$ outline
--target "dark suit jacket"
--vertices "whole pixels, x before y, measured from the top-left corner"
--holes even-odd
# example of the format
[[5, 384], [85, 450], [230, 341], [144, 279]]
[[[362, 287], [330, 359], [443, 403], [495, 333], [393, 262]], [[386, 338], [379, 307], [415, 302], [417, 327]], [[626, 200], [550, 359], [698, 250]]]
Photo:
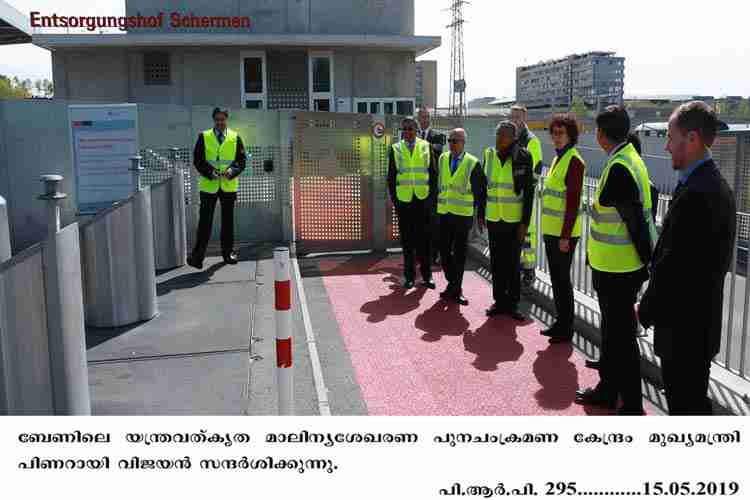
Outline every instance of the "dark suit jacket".
[[[431, 144], [434, 153], [437, 159], [442, 154], [444, 146], [445, 140], [445, 135], [437, 132], [434, 129], [430, 128], [427, 135], [424, 139]], [[418, 133], [418, 137], [422, 138], [422, 132], [421, 129]]]
[[655, 326], [654, 347], [659, 357], [690, 356], [696, 355], [712, 358], [719, 352], [722, 326], [723, 292], [725, 276], [731, 265], [736, 228], [736, 209], [734, 195], [712, 159], [694, 170], [686, 184], [676, 191], [663, 225], [662, 231], [652, 258], [650, 283], [640, 305], [639, 316], [644, 326]]

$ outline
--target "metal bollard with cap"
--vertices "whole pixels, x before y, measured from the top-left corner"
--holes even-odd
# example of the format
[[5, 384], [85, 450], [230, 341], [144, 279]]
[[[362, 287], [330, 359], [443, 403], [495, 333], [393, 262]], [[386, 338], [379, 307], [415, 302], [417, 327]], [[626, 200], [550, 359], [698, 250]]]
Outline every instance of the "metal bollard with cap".
[[43, 194], [39, 195], [37, 199], [47, 201], [48, 213], [48, 233], [50, 236], [56, 234], [60, 229], [60, 202], [68, 196], [60, 191], [61, 184], [64, 178], [60, 175], [54, 174], [41, 175], [40, 179], [44, 185], [44, 190]]

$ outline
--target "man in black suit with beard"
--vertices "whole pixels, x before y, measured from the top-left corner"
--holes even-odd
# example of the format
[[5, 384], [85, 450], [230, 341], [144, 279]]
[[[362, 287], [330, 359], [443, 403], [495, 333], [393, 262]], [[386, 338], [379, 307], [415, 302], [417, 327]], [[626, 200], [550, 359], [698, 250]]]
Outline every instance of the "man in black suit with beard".
[[[437, 132], [431, 128], [430, 111], [425, 108], [421, 108], [418, 112], [417, 116], [420, 128], [418, 137], [427, 141], [431, 145], [435, 158], [439, 158], [442, 153], [446, 140], [445, 135]], [[430, 229], [432, 238], [431, 246], [432, 252], [432, 262], [437, 264], [439, 260], [440, 237], [439, 234], [439, 217], [434, 209], [431, 215]]]
[[679, 172], [680, 178], [652, 259], [650, 283], [639, 307], [639, 318], [644, 327], [654, 326], [654, 346], [656, 354], [661, 358], [662, 373], [670, 415], [711, 415], [712, 406], [707, 394], [711, 361], [720, 351], [722, 322], [723, 295], [725, 276], [731, 266], [736, 229], [736, 208], [734, 195], [712, 159], [710, 149], [717, 135], [718, 121], [714, 110], [701, 101], [692, 101], [677, 108], [670, 118], [667, 147], [672, 156], [674, 169]]

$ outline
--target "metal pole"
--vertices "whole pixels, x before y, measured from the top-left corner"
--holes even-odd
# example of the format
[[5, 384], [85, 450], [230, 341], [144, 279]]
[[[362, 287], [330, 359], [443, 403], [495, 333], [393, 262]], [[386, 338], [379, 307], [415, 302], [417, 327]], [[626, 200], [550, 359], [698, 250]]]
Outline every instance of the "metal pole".
[[175, 174], [174, 173], [177, 169], [177, 165], [179, 148], [177, 147], [173, 147], [169, 148], [169, 153], [170, 165], [171, 173]]
[[7, 206], [5, 199], [0, 195], [0, 263], [1, 263], [10, 258], [12, 254], [10, 240], [10, 234], [9, 230]]
[[277, 371], [278, 407], [280, 415], [293, 415], [294, 411], [293, 390], [293, 368], [291, 322], [291, 288], [290, 255], [289, 248], [279, 247], [274, 250], [275, 286], [276, 351], [277, 357]]
[[145, 169], [141, 165], [142, 156], [137, 155], [130, 157], [131, 165], [129, 169], [131, 171], [133, 179], [134, 193], [138, 193], [141, 189], [140, 180], [140, 176]]
[[48, 174], [40, 176], [40, 180], [44, 183], [44, 190], [43, 194], [39, 195], [37, 199], [47, 201], [48, 221], [48, 235], [52, 236], [59, 232], [60, 228], [60, 210], [59, 203], [68, 196], [59, 190], [63, 177], [55, 174]]

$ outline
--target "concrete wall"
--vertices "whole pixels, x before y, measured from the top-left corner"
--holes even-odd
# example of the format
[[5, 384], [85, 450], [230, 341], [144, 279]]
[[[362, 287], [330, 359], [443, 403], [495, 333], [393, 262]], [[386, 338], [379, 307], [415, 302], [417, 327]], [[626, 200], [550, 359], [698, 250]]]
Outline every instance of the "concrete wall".
[[55, 98], [73, 100], [79, 99], [94, 102], [127, 102], [129, 93], [129, 79], [125, 77], [129, 72], [129, 65], [128, 52], [123, 49], [89, 49], [85, 50], [59, 50], [53, 52], [53, 77], [55, 88]]
[[59, 174], [64, 176], [62, 190], [69, 195], [62, 205], [62, 221], [64, 226], [74, 220], [75, 194], [68, 121], [67, 103], [59, 101], [0, 101], [0, 151], [8, 163], [0, 163], [0, 179], [4, 180], [0, 186], [4, 190], [0, 193], [7, 201], [12, 246], [14, 253], [38, 241], [45, 234], [47, 217], [44, 202], [35, 199], [42, 191], [41, 174]]
[[[53, 72], [56, 89], [55, 99], [82, 102], [134, 102], [148, 104], [166, 104], [241, 107], [241, 84], [240, 47], [208, 48], [164, 48], [170, 55], [170, 85], [144, 85], [143, 51], [102, 49], [81, 51], [59, 49], [53, 53]], [[414, 57], [412, 53], [350, 50], [334, 50], [334, 83], [335, 97], [414, 97], [416, 93]]]
[[[430, 60], [416, 62], [417, 67], [421, 67], [421, 95], [422, 107], [433, 109], [437, 108], [437, 61]], [[420, 90], [418, 85], [415, 93], [419, 94]], [[419, 96], [416, 103], [419, 107]]]
[[[164, 31], [174, 31], [169, 25], [169, 14], [175, 11], [185, 15], [191, 12], [198, 16], [248, 16], [251, 20], [251, 31], [257, 33], [380, 34], [401, 35], [408, 36], [414, 34], [414, 0], [210, 0], [126, 0], [126, 15], [131, 16], [137, 15], [152, 16], [161, 12], [165, 13]], [[205, 31], [205, 29], [180, 28], [181, 31]], [[237, 31], [231, 29], [217, 29], [213, 31]]]
[[[339, 88], [339, 74], [335, 75], [337, 84], [336, 91], [337, 95], [362, 98], [371, 97], [414, 97], [416, 92], [415, 73], [415, 64], [413, 54], [396, 52], [380, 52], [359, 51], [355, 52], [349, 52], [347, 56], [342, 57], [343, 63], [342, 71], [348, 71], [351, 67], [351, 93], [345, 93], [349, 88]], [[346, 83], [345, 77], [342, 77], [342, 84]], [[334, 55], [337, 59], [336, 64], [338, 65], [338, 56]]]

